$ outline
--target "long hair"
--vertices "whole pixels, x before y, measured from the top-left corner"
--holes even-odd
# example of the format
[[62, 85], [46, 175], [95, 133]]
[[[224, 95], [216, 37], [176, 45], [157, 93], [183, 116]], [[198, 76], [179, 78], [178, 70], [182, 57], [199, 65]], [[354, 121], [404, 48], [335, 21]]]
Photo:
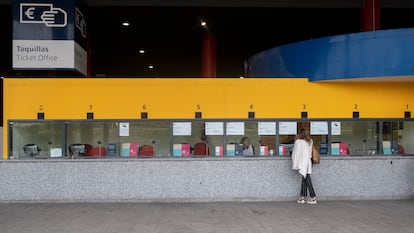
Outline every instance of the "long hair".
[[305, 129], [301, 129], [298, 135], [297, 134], [297, 139], [302, 139], [309, 143], [310, 143], [312, 139], [311, 139], [309, 131]]
[[249, 138], [245, 136], [244, 138], [243, 136], [240, 142], [240, 144], [244, 144], [245, 142], [245, 141], [249, 140]]

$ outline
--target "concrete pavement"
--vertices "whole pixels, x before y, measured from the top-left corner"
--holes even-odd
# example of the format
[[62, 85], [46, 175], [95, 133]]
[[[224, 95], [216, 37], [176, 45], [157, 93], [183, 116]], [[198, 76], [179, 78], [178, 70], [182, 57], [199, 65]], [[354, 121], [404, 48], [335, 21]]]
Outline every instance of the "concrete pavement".
[[241, 202], [223, 203], [219, 202], [209, 203], [6, 203], [0, 204], [0, 233], [125, 233], [129, 232], [150, 233], [280, 233], [363, 233], [414, 233], [414, 200], [376, 200], [374, 201], [319, 201], [317, 205], [298, 204], [293, 201], [285, 202]]

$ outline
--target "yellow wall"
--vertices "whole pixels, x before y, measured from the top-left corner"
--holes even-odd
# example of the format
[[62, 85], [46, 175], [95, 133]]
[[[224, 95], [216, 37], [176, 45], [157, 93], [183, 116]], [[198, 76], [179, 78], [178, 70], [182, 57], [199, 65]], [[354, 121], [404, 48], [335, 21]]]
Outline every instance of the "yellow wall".
[[405, 111], [410, 111], [414, 105], [414, 82], [389, 82], [385, 83], [361, 82], [310, 83], [306, 78], [277, 78], [273, 79], [265, 78], [256, 79], [220, 78], [211, 79], [201, 78], [169, 78], [163, 79], [147, 78], [14, 78], [5, 78], [4, 83], [4, 146], [3, 155], [6, 156], [7, 144], [7, 120], [12, 119], [37, 120], [37, 112], [45, 111], [45, 119], [86, 119], [86, 112], [94, 112], [94, 119], [139, 119], [142, 111], [148, 112], [149, 119], [194, 118], [194, 112], [201, 111], [203, 118], [247, 118], [249, 111], [255, 111], [255, 118], [300, 118], [300, 112], [307, 111], [309, 118], [352, 118], [352, 111], [360, 111], [360, 118], [402, 118]]

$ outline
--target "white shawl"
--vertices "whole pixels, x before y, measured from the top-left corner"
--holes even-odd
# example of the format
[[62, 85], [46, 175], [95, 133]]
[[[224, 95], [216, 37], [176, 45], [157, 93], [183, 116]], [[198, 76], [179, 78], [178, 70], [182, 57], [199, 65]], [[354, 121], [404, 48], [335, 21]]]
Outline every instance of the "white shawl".
[[312, 152], [313, 140], [309, 145], [305, 140], [301, 139], [297, 139], [294, 144], [293, 150], [292, 153], [292, 169], [294, 170], [298, 170], [298, 171], [302, 176], [306, 177], [307, 174], [311, 174], [312, 172], [312, 164], [311, 160]]

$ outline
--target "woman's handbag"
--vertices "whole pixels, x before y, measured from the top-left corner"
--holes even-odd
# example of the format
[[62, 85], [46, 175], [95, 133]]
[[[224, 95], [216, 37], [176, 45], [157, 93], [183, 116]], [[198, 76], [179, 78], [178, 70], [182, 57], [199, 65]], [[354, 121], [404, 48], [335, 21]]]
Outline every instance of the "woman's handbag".
[[312, 163], [315, 164], [320, 164], [320, 155], [317, 149], [313, 146], [312, 147]]

